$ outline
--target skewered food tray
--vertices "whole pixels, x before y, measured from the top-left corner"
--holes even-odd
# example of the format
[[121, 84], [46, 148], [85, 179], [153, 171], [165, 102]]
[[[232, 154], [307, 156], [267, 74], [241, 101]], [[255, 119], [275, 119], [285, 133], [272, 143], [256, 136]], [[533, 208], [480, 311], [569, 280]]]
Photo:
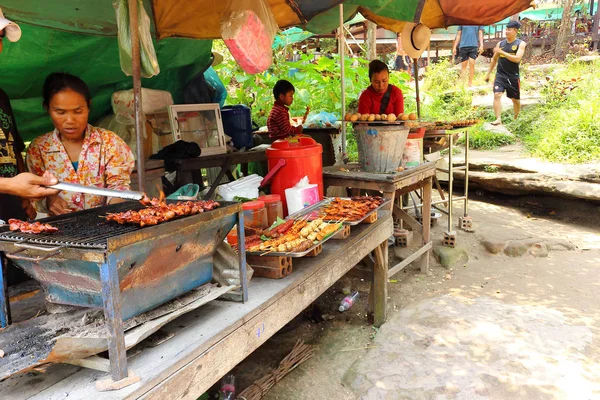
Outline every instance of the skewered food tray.
[[307, 216], [299, 218], [290, 218], [274, 223], [272, 227], [263, 232], [263, 236], [258, 236], [245, 241], [246, 254], [251, 255], [279, 256], [288, 257], [301, 257], [305, 256], [339, 232], [344, 229], [343, 224], [334, 222], [325, 222], [320, 219], [309, 221]]
[[[342, 224], [355, 226], [359, 224], [383, 207], [390, 203], [390, 199], [374, 196], [358, 196], [349, 198], [327, 198], [294, 214], [294, 218], [303, 215], [308, 216], [309, 221], [319, 218], [326, 222], [334, 222], [341, 221]], [[359, 214], [351, 212], [353, 202], [356, 207], [361, 204], [365, 204], [367, 209], [362, 208], [363, 212]], [[340, 215], [335, 215], [325, 210], [336, 207], [340, 210]], [[346, 210], [350, 211], [345, 215]]]

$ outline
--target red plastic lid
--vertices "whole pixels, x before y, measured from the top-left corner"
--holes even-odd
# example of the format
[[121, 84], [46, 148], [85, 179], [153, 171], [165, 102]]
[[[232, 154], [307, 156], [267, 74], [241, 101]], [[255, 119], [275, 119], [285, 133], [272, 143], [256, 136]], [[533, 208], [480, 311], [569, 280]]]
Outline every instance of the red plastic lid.
[[259, 201], [263, 201], [265, 203], [271, 203], [280, 202], [281, 200], [281, 196], [277, 194], [270, 194], [272, 195], [267, 195], [259, 196], [258, 199]]
[[252, 201], [243, 203], [242, 205], [242, 209], [245, 210], [258, 210], [265, 207], [265, 202], [256, 200], [258, 201]]
[[276, 140], [266, 151], [268, 157], [300, 157], [313, 155], [322, 153], [322, 145], [316, 142], [313, 138], [306, 136], [299, 136]]
[[415, 129], [410, 131], [408, 137], [408, 139], [419, 139], [423, 138], [425, 133], [426, 129], [425, 127], [421, 127], [419, 128], [415, 128]]

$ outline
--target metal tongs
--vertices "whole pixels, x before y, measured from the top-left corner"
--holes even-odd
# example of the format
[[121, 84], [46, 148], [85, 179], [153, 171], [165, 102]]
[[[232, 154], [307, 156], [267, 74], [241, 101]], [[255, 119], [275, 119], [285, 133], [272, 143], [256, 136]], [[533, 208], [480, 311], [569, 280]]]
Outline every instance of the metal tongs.
[[108, 189], [101, 188], [90, 186], [86, 186], [72, 183], [58, 182], [60, 183], [53, 185], [47, 187], [51, 188], [70, 192], [83, 193], [90, 194], [100, 196], [121, 198], [131, 200], [135, 200], [139, 201], [144, 197], [144, 193], [137, 191], [123, 191]]

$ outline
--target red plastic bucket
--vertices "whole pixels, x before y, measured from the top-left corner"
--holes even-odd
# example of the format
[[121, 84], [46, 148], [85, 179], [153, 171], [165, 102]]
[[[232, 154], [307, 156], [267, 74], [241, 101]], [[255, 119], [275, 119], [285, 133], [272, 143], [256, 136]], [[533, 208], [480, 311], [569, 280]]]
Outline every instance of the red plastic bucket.
[[322, 146], [313, 139], [309, 137], [296, 137], [280, 140], [276, 140], [266, 151], [268, 161], [269, 173], [263, 182], [267, 182], [272, 176], [271, 189], [271, 193], [281, 196], [282, 205], [285, 217], [288, 213], [285, 195], [285, 190], [292, 187], [301, 180], [304, 176], [308, 176], [309, 182], [318, 185], [319, 199], [323, 199], [322, 154]]

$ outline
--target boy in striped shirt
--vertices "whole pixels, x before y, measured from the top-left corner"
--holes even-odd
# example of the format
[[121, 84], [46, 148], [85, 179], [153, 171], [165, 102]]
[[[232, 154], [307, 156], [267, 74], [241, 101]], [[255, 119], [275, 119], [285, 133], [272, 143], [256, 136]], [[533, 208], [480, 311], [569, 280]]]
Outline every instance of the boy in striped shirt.
[[292, 126], [290, 121], [289, 108], [294, 99], [295, 88], [294, 88], [293, 84], [286, 80], [278, 80], [274, 87], [273, 91], [275, 102], [267, 121], [267, 125], [270, 137], [276, 139], [282, 139], [287, 137], [301, 134], [303, 129], [301, 125], [296, 127]]

